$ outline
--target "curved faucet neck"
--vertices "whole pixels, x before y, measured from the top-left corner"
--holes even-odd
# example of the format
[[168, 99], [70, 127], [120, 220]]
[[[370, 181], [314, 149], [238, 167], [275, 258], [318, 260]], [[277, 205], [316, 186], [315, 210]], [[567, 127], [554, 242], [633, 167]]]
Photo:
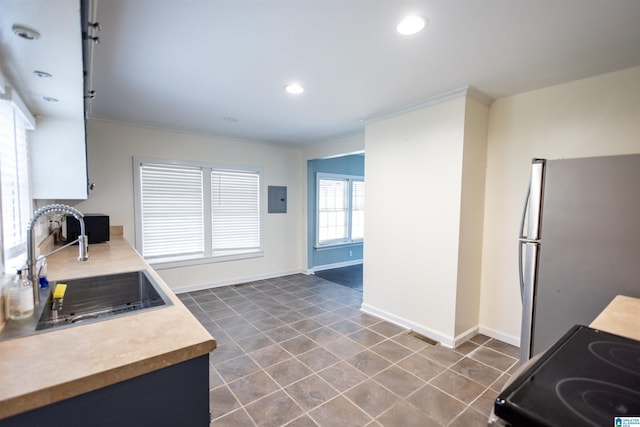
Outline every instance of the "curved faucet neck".
[[88, 250], [88, 240], [85, 231], [84, 215], [76, 209], [70, 206], [62, 204], [51, 204], [38, 209], [33, 215], [27, 227], [27, 259], [28, 279], [32, 282], [34, 290], [34, 303], [39, 304], [39, 284], [37, 283], [36, 270], [35, 272], [37, 259], [34, 233], [36, 223], [41, 216], [52, 213], [63, 213], [72, 215], [80, 222], [80, 234], [78, 238], [64, 247], [71, 245], [77, 241], [79, 244], [79, 252], [78, 261], [86, 261], [89, 259]]

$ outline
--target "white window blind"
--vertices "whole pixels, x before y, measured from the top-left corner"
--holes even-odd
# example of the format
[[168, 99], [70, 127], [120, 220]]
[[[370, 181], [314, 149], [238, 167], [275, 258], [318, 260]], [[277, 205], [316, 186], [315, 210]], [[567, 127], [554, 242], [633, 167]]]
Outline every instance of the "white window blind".
[[364, 201], [365, 185], [364, 181], [352, 181], [352, 193], [351, 216], [351, 239], [355, 240], [364, 239]]
[[231, 253], [241, 250], [258, 250], [260, 246], [260, 220], [259, 175], [254, 172], [232, 171], [224, 171], [212, 170], [211, 176], [212, 241], [212, 249], [214, 254]]
[[319, 179], [318, 190], [318, 234], [319, 242], [324, 242], [338, 240], [343, 240], [347, 238], [347, 200], [348, 181], [335, 179]]
[[168, 267], [198, 263], [257, 256], [261, 256], [260, 177], [260, 172], [256, 170], [233, 170], [195, 162], [184, 162], [136, 157], [133, 164], [136, 169], [134, 184], [136, 211], [136, 247], [145, 258], [157, 266], [161, 264]]
[[201, 168], [148, 163], [140, 166], [140, 176], [142, 237], [142, 250], [144, 257], [150, 259], [168, 257], [195, 256], [204, 254], [204, 239], [203, 226], [204, 222], [203, 199], [203, 174]]
[[16, 113], [13, 103], [9, 101], [0, 100], [0, 190], [2, 209], [2, 233], [3, 261], [5, 268], [18, 266], [24, 261], [26, 250], [26, 230], [31, 212], [30, 205], [31, 201], [30, 194], [28, 160], [26, 127], [21, 115]]

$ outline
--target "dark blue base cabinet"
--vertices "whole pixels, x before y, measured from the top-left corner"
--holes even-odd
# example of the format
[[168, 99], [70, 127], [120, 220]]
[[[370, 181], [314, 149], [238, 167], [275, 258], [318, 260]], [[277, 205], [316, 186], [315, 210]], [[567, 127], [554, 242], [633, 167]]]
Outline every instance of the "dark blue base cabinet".
[[84, 394], [2, 420], [0, 426], [17, 426], [21, 427], [50, 426], [93, 426], [136, 426], [208, 426], [210, 421], [209, 404], [209, 354], [202, 356]]

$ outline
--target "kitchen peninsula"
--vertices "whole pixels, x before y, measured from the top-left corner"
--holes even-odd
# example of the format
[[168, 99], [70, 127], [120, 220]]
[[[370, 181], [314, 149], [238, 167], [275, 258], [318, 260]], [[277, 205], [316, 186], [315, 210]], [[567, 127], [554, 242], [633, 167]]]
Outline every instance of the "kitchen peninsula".
[[43, 418], [56, 417], [56, 423], [75, 425], [81, 421], [86, 425], [153, 425], [155, 420], [180, 424], [190, 419], [194, 421], [191, 425], [209, 425], [209, 395], [208, 391], [209, 353], [215, 349], [217, 343], [173, 293], [160, 277], [122, 237], [122, 228], [112, 227], [111, 241], [89, 246], [91, 259], [87, 262], [77, 262], [77, 248], [71, 247], [48, 257], [48, 276], [51, 281], [133, 271], [148, 270], [172, 301], [171, 305], [111, 319], [0, 342], [0, 426], [22, 424]]

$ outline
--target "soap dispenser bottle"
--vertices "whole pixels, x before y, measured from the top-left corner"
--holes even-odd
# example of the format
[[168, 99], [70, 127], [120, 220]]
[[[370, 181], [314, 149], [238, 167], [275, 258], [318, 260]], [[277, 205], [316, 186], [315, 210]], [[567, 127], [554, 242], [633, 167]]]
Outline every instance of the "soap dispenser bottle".
[[22, 270], [18, 270], [15, 280], [8, 285], [7, 294], [9, 311], [8, 309], [9, 318], [15, 320], [27, 318], [33, 314], [34, 310], [33, 284]]

